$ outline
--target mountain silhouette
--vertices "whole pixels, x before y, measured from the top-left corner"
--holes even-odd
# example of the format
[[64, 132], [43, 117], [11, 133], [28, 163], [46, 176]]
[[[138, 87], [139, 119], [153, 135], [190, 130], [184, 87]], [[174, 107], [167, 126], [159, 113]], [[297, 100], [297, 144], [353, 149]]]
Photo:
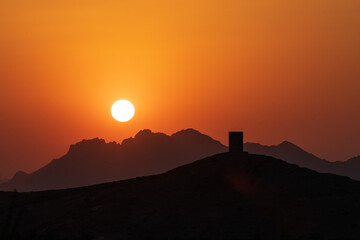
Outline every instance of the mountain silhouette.
[[314, 155], [307, 152], [294, 144], [287, 141], [285, 141], [278, 145], [266, 146], [256, 143], [245, 143], [244, 146], [245, 151], [252, 153], [265, 155], [274, 157], [299, 166], [308, 168], [324, 173], [332, 173], [336, 174], [350, 177], [356, 180], [360, 180], [360, 156], [341, 162], [340, 161], [334, 162], [330, 162], [326, 160], [318, 158]]
[[218, 153], [226, 151], [228, 149], [219, 142], [193, 129], [188, 129], [180, 131], [170, 136], [162, 133], [154, 133], [147, 129], [137, 132], [136, 137], [123, 140], [121, 144], [114, 142], [106, 143], [105, 140], [96, 138], [91, 140], [84, 140], [75, 144], [70, 146], [68, 153], [62, 157], [54, 160], [45, 166], [30, 174], [25, 173], [20, 171], [9, 181], [0, 185], [1, 190], [35, 191], [51, 189], [62, 189], [83, 186], [153, 174], [163, 173], [175, 167], [192, 162], [198, 159]]
[[38, 239], [217, 239], [360, 239], [360, 183], [347, 177], [320, 173], [264, 155], [221, 153], [172, 170], [162, 174], [73, 189], [27, 193], [0, 192], [0, 229], [3, 239]]
[[[227, 151], [227, 147], [212, 138], [193, 129], [182, 130], [170, 136], [162, 133], [155, 133], [150, 130], [146, 129], [137, 133], [134, 138], [124, 139], [121, 144], [114, 142], [107, 143], [102, 139], [97, 138], [89, 140], [84, 140], [70, 146], [68, 153], [62, 157], [54, 160], [42, 168], [30, 174], [21, 171], [17, 172], [11, 180], [0, 183], [0, 190], [37, 191], [42, 190], [71, 188], [136, 177], [161, 173], [178, 166], [192, 162], [198, 159], [218, 153]], [[350, 177], [360, 181], [360, 156], [343, 162], [330, 162], [309, 153], [292, 143], [285, 141], [277, 145], [267, 146], [256, 143], [244, 143], [244, 150], [250, 153], [274, 157], [299, 166], [309, 168], [324, 173], [332, 173]]]

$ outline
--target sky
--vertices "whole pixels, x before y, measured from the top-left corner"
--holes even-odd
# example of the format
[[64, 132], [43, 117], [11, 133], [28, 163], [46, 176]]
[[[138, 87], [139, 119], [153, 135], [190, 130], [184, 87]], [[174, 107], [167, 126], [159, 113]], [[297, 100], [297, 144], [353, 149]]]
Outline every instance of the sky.
[[[246, 141], [272, 145], [287, 140], [322, 158], [332, 161], [345, 160], [360, 154], [360, 66], [360, 1], [356, 0], [166, 0], [64, 0], [60, 1], [40, 0], [0, 0], [0, 177], [10, 177], [17, 170], [31, 172], [66, 153], [70, 144], [85, 139], [99, 137], [109, 141], [120, 141], [133, 135], [145, 128], [170, 134], [185, 128], [194, 128], [226, 144], [228, 130], [244, 130]], [[110, 113], [111, 105], [118, 99], [128, 99], [137, 108], [134, 118], [126, 123], [115, 122]]]

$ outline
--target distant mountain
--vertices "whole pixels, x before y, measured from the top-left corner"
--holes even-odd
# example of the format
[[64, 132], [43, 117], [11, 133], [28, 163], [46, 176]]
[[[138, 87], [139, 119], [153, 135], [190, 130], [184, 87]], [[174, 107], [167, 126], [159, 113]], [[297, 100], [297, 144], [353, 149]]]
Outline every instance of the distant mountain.
[[350, 177], [357, 180], [360, 180], [360, 156], [351, 159], [347, 161], [341, 162], [330, 162], [319, 158], [314, 155], [307, 152], [302, 149], [294, 144], [287, 141], [283, 141], [280, 145], [266, 146], [256, 143], [245, 143], [244, 146], [245, 151], [252, 153], [265, 155], [274, 157], [299, 166], [308, 168], [324, 173], [332, 173], [336, 174]]
[[154, 133], [149, 130], [143, 130], [137, 133], [135, 137], [126, 139], [120, 144], [113, 142], [107, 143], [102, 139], [84, 140], [71, 146], [67, 154], [60, 158], [54, 160], [42, 168], [30, 174], [25, 173], [20, 171], [9, 181], [0, 185], [0, 190], [34, 191], [52, 189], [60, 189], [90, 185], [105, 182], [113, 181], [147, 175], [162, 173], [178, 166], [189, 163], [201, 158], [222, 152], [227, 151], [227, 147], [223, 145], [219, 142], [193, 129], [187, 129], [178, 132], [170, 136], [162, 133]]
[[[102, 139], [84, 140], [71, 146], [67, 154], [60, 158], [54, 160], [42, 168], [30, 174], [21, 171], [17, 172], [11, 180], [0, 183], [0, 190], [35, 191], [53, 189], [60, 189], [83, 186], [161, 173], [178, 166], [192, 162], [198, 159], [218, 153], [227, 151], [227, 147], [212, 138], [193, 129], [182, 130], [170, 136], [162, 133], [154, 133], [147, 129], [141, 131], [134, 137], [123, 140], [121, 144], [114, 142], [107, 143]], [[305, 151], [291, 142], [285, 141], [278, 145], [266, 146], [256, 143], [245, 143], [244, 148], [246, 152], [274, 157], [299, 166], [308, 168], [325, 173], [332, 173], [349, 177], [360, 180], [360, 156], [344, 162], [329, 162]]]
[[252, 153], [265, 155], [274, 157], [285, 161], [289, 163], [296, 164], [302, 167], [305, 167], [316, 170], [324, 168], [330, 163], [327, 160], [321, 159], [312, 154], [309, 153], [292, 143], [287, 141], [285, 141], [278, 145], [267, 146], [256, 143], [246, 143], [244, 146], [245, 151]]
[[358, 156], [353, 158], [352, 158], [344, 162], [336, 161], [338, 162], [332, 162], [331, 165], [331, 170], [327, 172], [332, 172], [341, 175], [348, 176], [354, 179], [359, 180], [360, 180], [360, 156]]
[[74, 189], [28, 193], [20, 193], [0, 192], [0, 227], [1, 239], [75, 239], [250, 239], [360, 239], [360, 182], [332, 174], [321, 174], [271, 157], [248, 154], [239, 155], [228, 153], [222, 153], [172, 170], [164, 174]]

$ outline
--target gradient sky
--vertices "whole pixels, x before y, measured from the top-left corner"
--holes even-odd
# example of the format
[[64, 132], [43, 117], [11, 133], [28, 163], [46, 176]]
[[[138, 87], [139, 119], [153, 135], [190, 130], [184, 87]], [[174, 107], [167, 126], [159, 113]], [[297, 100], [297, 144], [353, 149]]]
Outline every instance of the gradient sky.
[[[40, 0], [0, 0], [0, 177], [8, 177], [17, 170], [33, 171], [66, 152], [70, 144], [83, 139], [98, 137], [119, 142], [145, 128], [170, 134], [182, 129], [192, 127], [227, 144], [227, 130], [245, 130], [245, 140], [265, 144], [277, 144], [286, 139], [321, 157], [332, 161], [343, 160], [360, 154], [360, 0], [173, 0], [64, 0], [60, 1]], [[135, 117], [128, 123], [117, 123], [110, 115], [111, 104], [119, 99], [129, 99], [136, 107]]]

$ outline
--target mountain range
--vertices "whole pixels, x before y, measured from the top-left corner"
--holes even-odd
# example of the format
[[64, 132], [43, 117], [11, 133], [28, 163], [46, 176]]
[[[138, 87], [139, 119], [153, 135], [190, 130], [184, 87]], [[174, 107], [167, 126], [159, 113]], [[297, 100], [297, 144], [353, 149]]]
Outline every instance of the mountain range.
[[0, 238], [5, 240], [12, 239], [50, 239], [54, 240], [67, 239], [193, 239], [360, 239], [360, 182], [342, 176], [320, 173], [267, 156], [251, 154], [234, 154], [226, 152], [202, 159], [174, 169], [162, 174], [72, 189], [45, 191], [28, 193], [8, 192], [0, 192]]
[[[52, 161], [45, 166], [30, 174], [20, 171], [16, 173], [12, 179], [0, 185], [0, 190], [35, 191], [53, 189], [62, 189], [89, 185], [106, 182], [114, 181], [136, 177], [162, 173], [174, 168], [214, 154], [227, 151], [227, 147], [212, 138], [193, 129], [182, 130], [170, 136], [162, 133], [155, 133], [147, 129], [139, 132], [133, 137], [123, 140], [121, 144], [114, 142], [107, 143], [102, 139], [83, 140], [71, 146], [67, 154], [60, 158]], [[329, 162], [305, 151], [292, 143], [285, 141], [278, 145], [266, 146], [256, 143], [244, 143], [244, 150], [250, 153], [274, 157], [299, 166], [308, 168], [325, 173], [334, 173], [339, 175], [348, 176], [354, 179], [360, 180], [360, 156], [344, 162]]]
[[30, 174], [21, 171], [17, 172], [11, 180], [0, 185], [1, 190], [35, 191], [51, 189], [62, 189], [89, 185], [131, 178], [139, 176], [143, 176], [162, 173], [171, 169], [217, 153], [226, 151], [228, 149], [219, 142], [193, 129], [188, 129], [180, 131], [169, 136], [162, 133], [154, 133], [147, 129], [137, 132], [134, 138], [130, 138], [123, 140], [121, 144], [114, 142], [106, 143], [105, 140], [96, 138], [82, 141], [70, 146], [69, 151], [63, 156], [50, 162], [49, 164]]
[[294, 144], [287, 141], [283, 141], [280, 145], [266, 146], [256, 143], [244, 143], [244, 149], [250, 153], [260, 154], [277, 158], [296, 165], [318, 171], [324, 173], [333, 173], [338, 175], [347, 176], [356, 180], [360, 180], [360, 156], [355, 157], [343, 162], [339, 161], [335, 162], [330, 162], [326, 160], [319, 158], [312, 154], [307, 152]]

